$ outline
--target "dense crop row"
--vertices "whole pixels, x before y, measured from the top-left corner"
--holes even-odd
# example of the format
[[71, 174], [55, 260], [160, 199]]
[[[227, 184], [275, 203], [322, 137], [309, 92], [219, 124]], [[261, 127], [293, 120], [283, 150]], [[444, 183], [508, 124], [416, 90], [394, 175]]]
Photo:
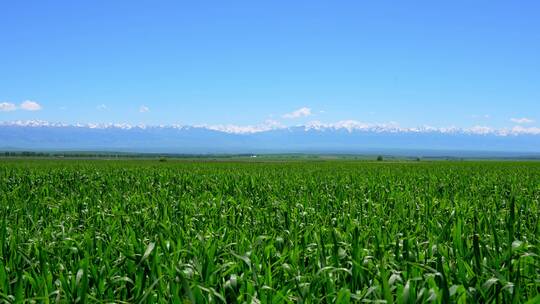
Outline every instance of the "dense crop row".
[[99, 301], [156, 302], [209, 302], [318, 303], [377, 302], [382, 303], [463, 302], [526, 302], [540, 293], [540, 163], [472, 163], [378, 163], [344, 162], [234, 163], [115, 161], [74, 162], [66, 161], [3, 161], [0, 165], [0, 299], [9, 303], [25, 299], [38, 302], [92, 302]]

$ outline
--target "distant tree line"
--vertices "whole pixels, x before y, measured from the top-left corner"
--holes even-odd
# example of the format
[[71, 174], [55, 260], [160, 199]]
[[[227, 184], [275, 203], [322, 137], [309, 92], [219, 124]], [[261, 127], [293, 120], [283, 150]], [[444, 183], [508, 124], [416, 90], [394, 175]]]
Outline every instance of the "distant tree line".
[[48, 152], [26, 151], [6, 151], [0, 152], [0, 156], [7, 157], [47, 157], [56, 158], [60, 157], [73, 158], [157, 158], [161, 160], [168, 158], [195, 158], [199, 159], [212, 158], [223, 158], [252, 157], [254, 154], [179, 154], [167, 153], [163, 154], [149, 153], [137, 153], [103, 152]]
[[0, 154], [6, 157], [110, 157], [119, 156], [119, 154], [101, 153], [74, 153], [68, 152], [70, 153], [47, 152], [21, 151], [5, 151]]

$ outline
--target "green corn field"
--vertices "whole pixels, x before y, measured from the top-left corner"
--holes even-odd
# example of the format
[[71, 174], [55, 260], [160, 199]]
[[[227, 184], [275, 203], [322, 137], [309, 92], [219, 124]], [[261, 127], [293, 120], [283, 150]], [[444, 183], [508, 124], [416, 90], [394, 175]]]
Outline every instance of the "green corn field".
[[10, 303], [373, 303], [538, 303], [540, 291], [540, 162], [393, 162], [337, 161], [234, 162], [122, 160], [111, 161], [29, 160], [2, 160], [0, 164], [0, 301]]

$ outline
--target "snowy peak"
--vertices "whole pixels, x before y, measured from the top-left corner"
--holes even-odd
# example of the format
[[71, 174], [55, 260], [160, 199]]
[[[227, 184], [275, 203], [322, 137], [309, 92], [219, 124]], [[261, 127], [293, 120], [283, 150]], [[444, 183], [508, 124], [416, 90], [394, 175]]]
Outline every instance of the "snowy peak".
[[388, 124], [370, 124], [349, 120], [330, 124], [318, 122], [295, 126], [287, 126], [271, 123], [249, 126], [227, 125], [165, 125], [157, 126], [118, 124], [74, 124], [54, 123], [43, 121], [20, 121], [0, 123], [0, 150], [73, 150], [151, 152], [194, 153], [281, 153], [298, 152], [321, 153], [362, 153], [381, 149], [432, 150], [507, 151], [540, 153], [540, 129], [533, 127], [528, 128], [519, 126], [506, 129], [495, 129], [486, 127], [460, 128], [438, 128], [426, 126], [415, 128], [405, 128], [392, 123]]
[[304, 125], [290, 126], [285, 126], [272, 121], [257, 125], [236, 125], [232, 124], [224, 125], [182, 125], [178, 124], [166, 125], [133, 125], [125, 123], [102, 123], [70, 124], [37, 120], [28, 120], [26, 121], [20, 121], [0, 122], [0, 127], [26, 127], [71, 128], [106, 129], [114, 129], [129, 130], [136, 129], [145, 130], [150, 129], [154, 130], [159, 129], [187, 130], [194, 129], [203, 129], [232, 134], [253, 134], [280, 130], [297, 131], [301, 130], [306, 131], [311, 131], [330, 132], [335, 131], [360, 132], [383, 133], [431, 133], [454, 134], [485, 135], [503, 136], [518, 135], [540, 135], [540, 128], [536, 127], [531, 127], [515, 126], [511, 128], [504, 128], [498, 129], [485, 126], [475, 126], [470, 128], [442, 127], [423, 126], [410, 128], [406, 127], [400, 127], [397, 123], [379, 124], [373, 124], [365, 123], [353, 120], [346, 120], [333, 123], [323, 123], [319, 121], [313, 121]]

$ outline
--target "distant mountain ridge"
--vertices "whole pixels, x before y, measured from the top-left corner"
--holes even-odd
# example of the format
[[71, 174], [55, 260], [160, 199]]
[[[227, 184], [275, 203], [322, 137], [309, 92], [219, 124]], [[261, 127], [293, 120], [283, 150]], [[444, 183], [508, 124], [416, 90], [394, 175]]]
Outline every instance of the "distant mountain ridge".
[[492, 129], [484, 127], [476, 127], [468, 129], [423, 127], [417, 128], [404, 128], [394, 125], [373, 125], [352, 121], [344, 121], [332, 124], [314, 122], [305, 125], [290, 127], [275, 125], [243, 126], [228, 125], [212, 126], [185, 126], [181, 125], [157, 126], [118, 124], [67, 124], [38, 121], [0, 122], [0, 150], [76, 150], [181, 153], [287, 153], [291, 152], [322, 153], [359, 153], [389, 149], [412, 150], [467, 151], [540, 153], [540, 128], [515, 127], [510, 129]]

